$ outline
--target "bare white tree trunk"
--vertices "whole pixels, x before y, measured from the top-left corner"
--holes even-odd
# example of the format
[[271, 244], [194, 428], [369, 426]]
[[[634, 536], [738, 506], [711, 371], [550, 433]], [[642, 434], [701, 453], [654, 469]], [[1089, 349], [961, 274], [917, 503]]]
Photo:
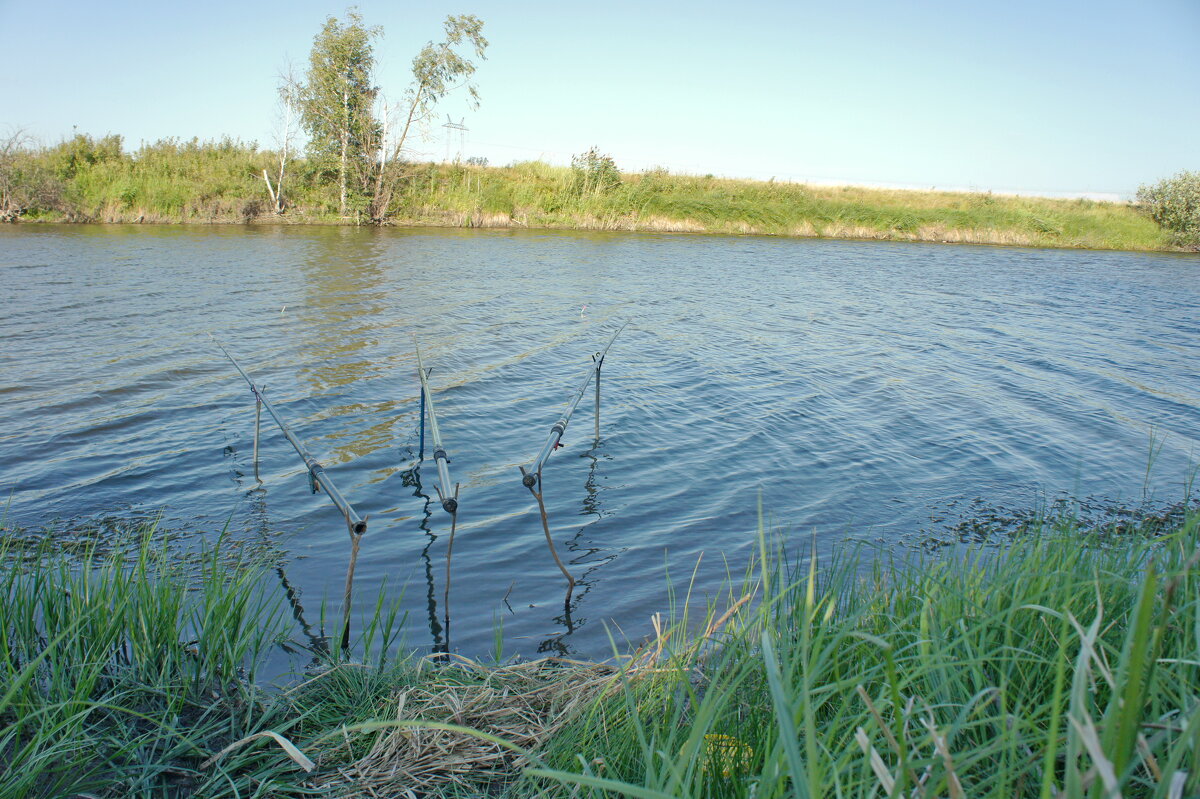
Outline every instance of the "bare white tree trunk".
[[287, 161], [290, 154], [292, 131], [296, 113], [295, 105], [291, 98], [284, 98], [284, 117], [280, 153], [279, 168], [276, 182], [275, 207], [276, 213], [281, 214], [284, 210], [283, 185]]
[[382, 128], [382, 132], [380, 144], [380, 170], [382, 171], [386, 165], [387, 157], [387, 143], [389, 114], [386, 102], [384, 102], [381, 116]]
[[347, 195], [347, 169], [349, 126], [349, 93], [343, 90], [343, 123], [341, 127], [341, 154], [339, 171], [340, 193], [340, 212], [343, 217], [346, 213]]
[[275, 190], [273, 189], [267, 170], [263, 169], [262, 175], [266, 185], [273, 204], [278, 211], [279, 205], [279, 200]]
[[418, 117], [424, 95], [424, 87], [418, 86], [413, 93], [400, 134], [389, 149], [386, 134], [386, 127], [389, 115], [385, 110], [384, 118], [385, 132], [382, 143], [381, 164], [376, 176], [373, 203], [373, 215], [380, 220], [385, 216], [395, 194], [397, 175], [387, 175], [386, 164], [388, 160], [398, 162], [402, 155], [413, 123]]

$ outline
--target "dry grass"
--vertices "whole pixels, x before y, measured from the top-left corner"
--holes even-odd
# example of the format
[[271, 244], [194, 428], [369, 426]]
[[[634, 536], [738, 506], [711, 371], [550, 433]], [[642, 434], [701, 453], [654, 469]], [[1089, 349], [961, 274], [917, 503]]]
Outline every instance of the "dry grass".
[[[388, 797], [425, 795], [457, 786], [465, 788], [512, 783], [530, 762], [524, 752], [537, 751], [581, 710], [620, 685], [615, 667], [552, 658], [500, 667], [486, 667], [464, 660], [416, 686], [399, 690], [393, 695], [394, 723], [378, 722], [363, 726], [360, 733], [372, 736], [369, 749], [360, 757], [310, 781], [310, 786], [337, 797]], [[340, 740], [316, 760], [343, 761], [356, 736], [348, 728]]]
[[1040, 243], [1031, 236], [1015, 231], [993, 229], [973, 229], [949, 228], [938, 226], [923, 226], [917, 232], [916, 239], [924, 241], [937, 241], [948, 243], [996, 244], [1015, 246], [1035, 246]]

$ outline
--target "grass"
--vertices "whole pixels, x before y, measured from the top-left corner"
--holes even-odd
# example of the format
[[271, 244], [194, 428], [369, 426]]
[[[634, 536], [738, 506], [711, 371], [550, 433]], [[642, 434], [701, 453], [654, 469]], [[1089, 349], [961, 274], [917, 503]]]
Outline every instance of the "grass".
[[[149, 531], [133, 549], [88, 550], [73, 558], [44, 543], [39, 553], [21, 552], [15, 560], [7, 540], [0, 555], [8, 566], [0, 580], [0, 728], [0, 796], [64, 796], [92, 792], [134, 796], [222, 793], [232, 783], [227, 772], [199, 768], [212, 749], [251, 732], [269, 715], [263, 697], [253, 683], [258, 657], [280, 634], [274, 610], [254, 587], [253, 572], [233, 569], [213, 551], [202, 559], [199, 578], [185, 575], [164, 547], [154, 543]], [[269, 781], [273, 766], [267, 762], [259, 779]]]
[[1200, 792], [1200, 511], [1192, 509], [1164, 525], [1083, 530], [1071, 517], [1047, 519], [1000, 543], [935, 556], [853, 552], [825, 565], [773, 547], [760, 530], [761, 552], [749, 571], [708, 604], [685, 599], [643, 647], [608, 664], [439, 662], [390, 654], [397, 618], [381, 594], [354, 660], [324, 654], [320, 668], [289, 689], [268, 691], [256, 683], [256, 663], [282, 635], [283, 613], [258, 590], [261, 567], [250, 561], [232, 564], [214, 548], [186, 573], [149, 534], [126, 549], [72, 553], [47, 545], [7, 569], [0, 581], [0, 796], [266, 796], [825, 797], [1184, 797]]
[[580, 720], [541, 756], [551, 765], [531, 771], [529, 787], [553, 796], [569, 785], [581, 796], [836, 796], [995, 797], [1106, 796], [1194, 796], [1200, 786], [1200, 514], [1193, 512], [1166, 536], [1086, 537], [1068, 520], [1008, 542], [1000, 551], [977, 550], [948, 559], [892, 562], [878, 559], [866, 578], [853, 557], [825, 568], [796, 568], [777, 558], [745, 590], [759, 595], [762, 604], [733, 615], [716, 639], [692, 640], [645, 679], [624, 679], [622, 693]]
[[408, 187], [401, 217], [418, 223], [494, 227], [548, 227], [643, 231], [692, 232], [959, 242], [1106, 249], [1172, 249], [1172, 239], [1129, 204], [949, 192], [888, 190], [845, 186], [834, 187], [676, 175], [660, 170], [625, 175], [612, 191], [580, 193], [572, 170], [530, 161], [501, 168], [423, 165]]
[[[586, 189], [572, 169], [521, 161], [505, 167], [410, 163], [389, 218], [393, 224], [477, 227], [517, 227], [708, 233], [979, 243], [1027, 246], [1138, 250], [1176, 250], [1179, 243], [1132, 204], [956, 192], [893, 190], [740, 180], [672, 174], [662, 169], [622, 174], [618, 182], [601, 190]], [[23, 151], [0, 160], [0, 176], [28, 182], [26, 218], [53, 221], [135, 222], [250, 222], [346, 224], [357, 220], [339, 217], [336, 186], [301, 159], [290, 164], [284, 189], [289, 211], [282, 215], [272, 214], [262, 171], [276, 175], [277, 155], [254, 145], [226, 139], [213, 142], [164, 140], [124, 153], [119, 136], [100, 139], [79, 135], [54, 147]]]

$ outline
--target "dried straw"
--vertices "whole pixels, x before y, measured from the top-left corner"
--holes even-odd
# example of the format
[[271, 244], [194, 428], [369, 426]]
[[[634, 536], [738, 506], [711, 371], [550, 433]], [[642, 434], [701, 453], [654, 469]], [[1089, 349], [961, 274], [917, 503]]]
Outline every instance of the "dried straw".
[[[395, 719], [457, 725], [499, 738], [524, 752], [536, 751], [580, 710], [609, 690], [618, 687], [617, 670], [610, 665], [573, 663], [553, 658], [488, 669], [468, 661], [445, 669], [417, 687], [409, 687], [394, 694]], [[337, 797], [389, 797], [427, 794], [450, 786], [495, 785], [513, 780], [528, 763], [527, 756], [486, 738], [460, 731], [410, 725], [373, 730], [374, 739], [368, 752], [354, 762], [311, 780], [310, 785]]]

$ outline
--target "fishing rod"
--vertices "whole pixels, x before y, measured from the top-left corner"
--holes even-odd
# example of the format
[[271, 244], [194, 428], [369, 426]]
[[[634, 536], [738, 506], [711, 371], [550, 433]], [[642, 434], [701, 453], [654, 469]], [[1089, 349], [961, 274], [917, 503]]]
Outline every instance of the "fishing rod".
[[308, 471], [310, 486], [314, 494], [322, 489], [344, 517], [351, 540], [351, 553], [346, 578], [343, 602], [343, 620], [341, 646], [346, 651], [350, 646], [350, 619], [352, 607], [353, 582], [360, 541], [367, 528], [367, 521], [358, 514], [333, 484], [322, 466], [307, 450], [282, 419], [260, 389], [226, 348], [209, 333], [209, 337], [222, 351], [247, 383], [256, 399], [256, 427], [255, 431], [256, 475], [259, 426], [259, 408], [265, 408], [305, 464]]
[[569, 422], [585, 391], [595, 377], [596, 383], [596, 416], [595, 435], [599, 438], [599, 388], [600, 370], [609, 348], [628, 323], [624, 322], [613, 334], [604, 348], [592, 356], [594, 364], [588, 371], [582, 383], [562, 416], [552, 427], [546, 442], [528, 470], [522, 468], [523, 477], [522, 481], [525, 486], [532, 489], [537, 483], [544, 464], [552, 452], [557, 448]]
[[294, 448], [305, 464], [310, 476], [310, 481], [314, 491], [323, 490], [344, 517], [351, 535], [356, 536], [364, 534], [367, 528], [367, 522], [357, 513], [331, 481], [324, 468], [308, 451], [292, 432], [259, 388], [225, 347], [209, 334], [212, 339], [227, 357], [249, 386], [256, 399], [274, 420], [281, 431]]
[[449, 459], [442, 443], [431, 391], [428, 382], [428, 375], [432, 370], [424, 369], [419, 347], [414, 340], [418, 365], [418, 373], [420, 377], [424, 412], [427, 414], [434, 451], [433, 455], [442, 487], [435, 486], [444, 510], [453, 515], [457, 509], [457, 486], [454, 497], [450, 495], [449, 490], [451, 483], [448, 468]]
[[528, 470], [523, 465], [518, 467], [522, 475], [522, 483], [536, 499], [548, 547], [556, 564], [568, 582], [565, 607], [569, 616], [571, 599], [575, 585], [575, 580], [558, 555], [551, 535], [542, 493], [542, 469], [550, 454], [558, 448], [571, 418], [589, 384], [595, 379], [595, 441], [599, 441], [600, 390], [600, 371], [608, 351], [628, 322], [624, 322], [612, 335], [603, 349], [592, 355], [593, 365], [588, 371], [582, 383], [564, 413], [554, 425], [543, 447]]
[[444, 626], [446, 645], [448, 649], [450, 637], [450, 611], [449, 604], [452, 555], [457, 522], [459, 484], [454, 484], [454, 494], [450, 495], [450, 477], [448, 467], [449, 459], [442, 443], [428, 377], [432, 370], [424, 368], [419, 346], [414, 335], [414, 344], [418, 365], [418, 372], [422, 388], [421, 451], [420, 456], [423, 460], [425, 418], [427, 413], [432, 442], [434, 449], [433, 455], [441, 485], [435, 483], [434, 487], [443, 508], [450, 515], [451, 525], [447, 545], [445, 583], [443, 603], [445, 617]]

